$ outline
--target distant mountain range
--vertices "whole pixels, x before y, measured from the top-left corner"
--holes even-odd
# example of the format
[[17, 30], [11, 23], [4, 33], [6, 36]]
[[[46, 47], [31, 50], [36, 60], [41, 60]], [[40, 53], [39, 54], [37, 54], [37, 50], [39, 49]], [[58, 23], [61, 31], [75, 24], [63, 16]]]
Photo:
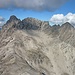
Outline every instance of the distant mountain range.
[[15, 16], [13, 14], [10, 18], [2, 28], [0, 32], [0, 75], [75, 75], [75, 29], [71, 24], [67, 22], [62, 25], [63, 26], [58, 25], [50, 26], [48, 21], [43, 21], [33, 18], [29, 18], [29, 17], [22, 20], [22, 21]]

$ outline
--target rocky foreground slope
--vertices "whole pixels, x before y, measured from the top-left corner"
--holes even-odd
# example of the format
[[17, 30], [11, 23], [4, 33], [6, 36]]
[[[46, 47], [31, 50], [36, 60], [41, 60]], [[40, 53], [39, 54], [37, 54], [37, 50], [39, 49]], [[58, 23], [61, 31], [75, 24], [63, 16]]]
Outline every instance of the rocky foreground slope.
[[1, 31], [0, 32], [0, 75], [75, 75], [75, 30], [73, 26], [69, 23], [68, 22], [64, 24], [61, 26], [57, 25], [59, 26], [53, 25], [55, 26], [50, 26], [48, 22], [46, 21], [42, 21], [32, 18], [27, 18], [21, 21], [20, 19], [16, 18], [16, 16], [11, 16], [10, 18], [4, 26], [3, 26]]

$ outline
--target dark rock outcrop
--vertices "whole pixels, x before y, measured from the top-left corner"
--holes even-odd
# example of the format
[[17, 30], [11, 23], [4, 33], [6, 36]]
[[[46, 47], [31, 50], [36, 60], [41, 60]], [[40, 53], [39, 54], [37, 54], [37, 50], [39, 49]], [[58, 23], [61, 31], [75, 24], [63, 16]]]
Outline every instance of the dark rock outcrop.
[[5, 23], [7, 24], [12, 22], [16, 22], [17, 21], [21, 19], [19, 19], [14, 15], [12, 15], [11, 17], [10, 15], [10, 19]]

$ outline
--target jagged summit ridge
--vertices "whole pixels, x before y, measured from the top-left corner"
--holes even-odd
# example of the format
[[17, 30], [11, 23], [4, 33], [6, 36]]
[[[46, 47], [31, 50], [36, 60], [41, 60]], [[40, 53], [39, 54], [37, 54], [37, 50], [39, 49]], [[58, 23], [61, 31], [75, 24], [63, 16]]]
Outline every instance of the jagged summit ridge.
[[[17, 28], [17, 29], [28, 29], [29, 30], [29, 29], [32, 29], [32, 30], [38, 30], [38, 29], [42, 29], [43, 30], [45, 27], [47, 27], [47, 26], [50, 27], [49, 22], [46, 21], [42, 21], [34, 18], [31, 18], [31, 17], [25, 18], [25, 19], [23, 19], [22, 21], [19, 19], [17, 17], [13, 15], [10, 18], [6, 23], [5, 25], [8, 25], [10, 27], [9, 25], [10, 25], [10, 22], [12, 24], [11, 27]], [[12, 23], [11, 22], [12, 22]]]
[[16, 28], [14, 29], [28, 30], [42, 30], [46, 32], [48, 34], [54, 34], [54, 36], [57, 35], [59, 35], [61, 31], [64, 32], [67, 30], [74, 28], [73, 29], [75, 28], [68, 22], [65, 23], [60, 26], [61, 25], [56, 25], [50, 26], [48, 21], [43, 21], [30, 17], [26, 18], [22, 20], [18, 19], [16, 16], [12, 15], [12, 17], [11, 15], [9, 19], [3, 27], [3, 29], [7, 29], [5, 28], [9, 29], [10, 28], [11, 29]]
[[[51, 27], [51, 26], [50, 26], [48, 21], [43, 21], [30, 17], [23, 19], [22, 21], [19, 19], [14, 15], [10, 16], [9, 20], [5, 23], [8, 24], [12, 22], [17, 23], [15, 25], [17, 26], [14, 26], [20, 29], [22, 28], [23, 29], [26, 29], [24, 28], [29, 29], [33, 29], [34, 30], [46, 27], [49, 28], [47, 27]], [[55, 28], [62, 27], [69, 28], [74, 27], [68, 22], [65, 23], [60, 26], [56, 25], [52, 26], [53, 29], [53, 26]], [[20, 28], [20, 27], [21, 27], [21, 28]]]

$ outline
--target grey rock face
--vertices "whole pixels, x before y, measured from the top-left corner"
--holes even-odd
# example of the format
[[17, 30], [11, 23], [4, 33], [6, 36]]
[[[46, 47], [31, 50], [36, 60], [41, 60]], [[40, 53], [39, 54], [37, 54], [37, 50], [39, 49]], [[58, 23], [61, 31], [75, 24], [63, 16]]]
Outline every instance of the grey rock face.
[[23, 20], [22, 21], [18, 19], [14, 16], [11, 16], [7, 23], [3, 26], [1, 31], [0, 32], [0, 75], [75, 75], [75, 29], [68, 23], [66, 23], [61, 26], [58, 25], [50, 26], [48, 22], [44, 21], [42, 21], [32, 18], [27, 18]]
[[27, 18], [25, 19], [20, 22], [19, 22], [17, 26], [18, 26], [19, 29], [21, 25], [21, 27], [22, 29], [33, 30], [41, 29], [45, 27], [45, 25], [49, 25], [48, 22], [37, 20], [39, 19], [31, 18]]
[[[27, 18], [23, 20], [22, 21], [15, 16], [13, 16], [15, 15], [11, 16], [9, 20], [7, 21], [6, 26], [9, 25], [9, 27], [11, 22], [12, 26], [11, 27], [19, 29], [34, 30], [41, 30], [39, 29], [43, 30], [46, 29], [50, 27], [48, 22], [47, 21], [43, 21], [33, 18]], [[6, 28], [6, 27], [5, 26], [5, 28]]]

